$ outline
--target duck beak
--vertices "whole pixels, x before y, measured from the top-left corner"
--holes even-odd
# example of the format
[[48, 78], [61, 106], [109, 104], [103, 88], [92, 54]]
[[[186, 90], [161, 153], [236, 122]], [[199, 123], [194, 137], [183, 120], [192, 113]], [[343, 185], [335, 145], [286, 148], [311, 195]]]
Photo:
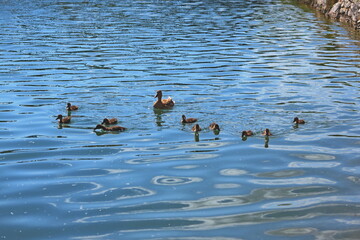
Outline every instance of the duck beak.
[[158, 97], [158, 93], [153, 97], [156, 98]]

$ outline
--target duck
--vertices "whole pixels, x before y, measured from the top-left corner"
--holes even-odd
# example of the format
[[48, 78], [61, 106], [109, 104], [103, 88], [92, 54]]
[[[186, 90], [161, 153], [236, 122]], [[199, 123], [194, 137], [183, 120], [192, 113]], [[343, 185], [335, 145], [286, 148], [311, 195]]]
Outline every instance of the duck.
[[196, 124], [192, 127], [192, 131], [197, 132], [198, 132], [202, 130], [200, 126], [198, 125], [200, 124]]
[[272, 134], [268, 128], [267, 128], [263, 131], [262, 135], [267, 136], [272, 136]]
[[58, 119], [60, 124], [65, 123], [70, 123], [71, 120], [71, 116], [63, 117], [63, 115], [59, 114], [56, 119], [57, 121]]
[[197, 121], [197, 119], [195, 118], [186, 118], [186, 116], [184, 115], [182, 115], [182, 119], [181, 122], [184, 123], [193, 123]]
[[254, 133], [250, 130], [246, 130], [242, 131], [242, 137], [246, 137], [254, 135], [252, 134]]
[[101, 129], [105, 131], [125, 131], [126, 129], [125, 127], [117, 126], [106, 127], [100, 124], [99, 124], [94, 128], [94, 132], [97, 129]]
[[119, 121], [115, 118], [113, 118], [107, 119], [109, 118], [104, 118], [101, 124], [110, 125], [115, 124]]
[[305, 124], [305, 120], [301, 119], [300, 119], [297, 117], [295, 117], [293, 121], [293, 123], [300, 124]]
[[175, 103], [170, 96], [168, 99], [162, 99], [162, 91], [160, 90], [158, 90], [156, 96], [155, 94], [154, 98], [158, 98], [158, 99], [153, 105], [154, 108], [161, 109], [171, 109], [175, 104]]
[[215, 131], [220, 131], [220, 128], [218, 124], [214, 122], [209, 125], [209, 129]]
[[67, 105], [66, 109], [69, 111], [73, 111], [78, 110], [78, 106], [74, 105], [70, 104], [72, 103], [67, 103]]

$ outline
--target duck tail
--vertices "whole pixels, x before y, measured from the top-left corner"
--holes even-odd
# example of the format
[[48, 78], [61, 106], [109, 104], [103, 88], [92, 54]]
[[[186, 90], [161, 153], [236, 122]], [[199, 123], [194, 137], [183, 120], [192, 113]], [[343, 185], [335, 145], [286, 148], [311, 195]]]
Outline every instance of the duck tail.
[[175, 102], [170, 96], [169, 96], [167, 100], [167, 101], [169, 104], [173, 104], [174, 106]]

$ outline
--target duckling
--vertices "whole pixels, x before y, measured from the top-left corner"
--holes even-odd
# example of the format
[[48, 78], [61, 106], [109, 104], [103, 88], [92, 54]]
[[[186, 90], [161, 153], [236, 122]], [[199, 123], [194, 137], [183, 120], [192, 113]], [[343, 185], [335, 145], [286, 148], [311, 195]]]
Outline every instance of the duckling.
[[182, 115], [182, 119], [181, 122], [184, 123], [193, 123], [197, 121], [197, 119], [195, 118], [186, 118], [186, 116], [184, 115]]
[[56, 119], [57, 121], [58, 119], [60, 124], [65, 123], [70, 123], [71, 120], [71, 116], [63, 117], [63, 115], [59, 114]]
[[209, 125], [209, 129], [215, 131], [220, 131], [220, 128], [218, 124], [214, 122]]
[[192, 131], [197, 132], [201, 131], [201, 129], [199, 125], [200, 124], [196, 124], [192, 127]]
[[157, 93], [154, 98], [158, 98], [158, 99], [153, 105], [154, 108], [161, 109], [170, 109], [174, 106], [175, 102], [173, 101], [171, 97], [170, 97], [167, 99], [162, 99], [162, 91], [160, 90], [158, 90]]
[[78, 106], [72, 105], [70, 104], [72, 103], [67, 103], [67, 105], [66, 109], [69, 111], [73, 111], [78, 110]]
[[272, 136], [272, 134], [268, 128], [267, 128], [263, 131], [262, 135], [267, 136]]
[[94, 132], [97, 129], [101, 129], [105, 131], [125, 131], [126, 129], [125, 127], [117, 126], [106, 127], [100, 124], [99, 124], [94, 128]]
[[301, 119], [300, 119], [297, 117], [295, 117], [293, 121], [293, 123], [300, 124], [305, 124], [305, 120]]
[[242, 136], [243, 138], [246, 137], [254, 135], [252, 134], [254, 133], [250, 130], [245, 130], [243, 131], [242, 132]]
[[119, 121], [115, 118], [110, 118], [112, 119], [104, 118], [101, 124], [110, 125], [115, 124]]

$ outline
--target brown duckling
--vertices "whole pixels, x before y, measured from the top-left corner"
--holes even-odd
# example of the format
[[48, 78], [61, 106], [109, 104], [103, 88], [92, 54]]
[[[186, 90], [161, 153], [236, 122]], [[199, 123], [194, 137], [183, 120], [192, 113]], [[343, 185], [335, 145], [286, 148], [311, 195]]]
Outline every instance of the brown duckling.
[[209, 125], [209, 129], [215, 131], [220, 131], [220, 128], [218, 124], [214, 122]]
[[162, 91], [160, 90], [158, 90], [157, 93], [154, 98], [158, 98], [158, 99], [153, 105], [154, 108], [161, 109], [169, 109], [173, 107], [175, 103], [170, 96], [168, 99], [162, 99]]
[[70, 123], [71, 119], [71, 116], [63, 117], [63, 115], [59, 114], [56, 119], [57, 121], [58, 119], [60, 124], [63, 123]]
[[186, 116], [184, 115], [182, 115], [182, 119], [181, 122], [184, 123], [193, 123], [197, 121], [197, 119], [195, 118], [186, 118]]
[[115, 124], [119, 121], [115, 118], [113, 118], [107, 119], [109, 118], [104, 118], [101, 124], [110, 125]]
[[200, 126], [198, 125], [200, 124], [196, 124], [192, 127], [192, 131], [197, 132], [198, 132], [202, 130]]
[[295, 117], [293, 121], [293, 123], [300, 124], [305, 124], [305, 120], [301, 119], [300, 119], [297, 117]]
[[267, 128], [263, 131], [262, 135], [267, 136], [272, 136], [272, 134], [268, 128]]
[[125, 131], [126, 129], [125, 127], [117, 126], [106, 127], [102, 125], [98, 124], [94, 129], [94, 131], [97, 129], [101, 129], [105, 131]]
[[67, 105], [66, 109], [69, 111], [73, 111], [78, 110], [78, 106], [72, 105], [70, 104], [72, 103], [67, 103]]
[[246, 137], [254, 135], [252, 134], [254, 133], [250, 130], [246, 130], [242, 131], [242, 137]]

